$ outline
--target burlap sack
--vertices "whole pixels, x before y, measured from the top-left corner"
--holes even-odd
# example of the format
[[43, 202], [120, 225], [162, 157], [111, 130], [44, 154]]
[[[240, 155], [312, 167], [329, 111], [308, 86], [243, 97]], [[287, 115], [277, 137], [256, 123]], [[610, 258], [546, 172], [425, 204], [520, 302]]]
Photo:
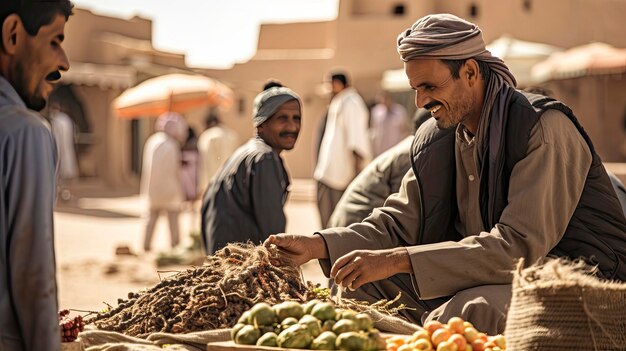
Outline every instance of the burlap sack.
[[523, 260], [518, 266], [513, 279], [512, 299], [508, 314], [505, 334], [507, 342], [507, 350], [514, 351], [543, 350], [626, 350], [626, 284], [600, 280], [591, 274], [593, 269], [580, 262], [574, 263], [561, 259], [555, 259], [542, 264], [523, 269]]

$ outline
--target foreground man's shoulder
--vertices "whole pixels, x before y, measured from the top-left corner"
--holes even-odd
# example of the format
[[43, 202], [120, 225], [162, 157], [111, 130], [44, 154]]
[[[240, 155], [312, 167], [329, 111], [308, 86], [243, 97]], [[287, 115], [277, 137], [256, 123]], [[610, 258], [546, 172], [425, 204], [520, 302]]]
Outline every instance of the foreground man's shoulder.
[[49, 131], [49, 123], [36, 112], [20, 106], [16, 105], [0, 108], [0, 131], [4, 134], [11, 134], [22, 131], [30, 130], [37, 131], [35, 130]]

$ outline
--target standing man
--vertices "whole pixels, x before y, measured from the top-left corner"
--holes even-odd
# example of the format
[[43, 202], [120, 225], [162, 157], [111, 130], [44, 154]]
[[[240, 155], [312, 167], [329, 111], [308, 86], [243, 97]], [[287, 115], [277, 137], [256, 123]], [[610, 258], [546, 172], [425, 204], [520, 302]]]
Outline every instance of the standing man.
[[511, 293], [512, 271], [517, 260], [522, 257], [528, 265], [548, 256], [580, 258], [598, 267], [598, 275], [607, 279], [626, 281], [626, 220], [606, 171], [589, 138], [567, 106], [553, 99], [516, 90], [514, 77], [502, 61], [487, 51], [479, 27], [450, 14], [437, 14], [424, 17], [398, 36], [398, 47], [410, 85], [416, 92], [416, 106], [430, 110], [433, 117], [417, 131], [411, 153], [411, 169], [404, 178], [399, 193], [391, 196], [364, 221], [345, 228], [334, 228], [311, 235], [280, 235], [270, 237], [267, 243], [277, 245], [297, 264], [319, 258], [324, 271], [337, 283], [352, 290], [346, 296], [371, 301], [393, 298], [402, 290], [401, 302], [414, 309], [401, 311], [404, 316], [418, 323], [436, 319], [445, 322], [454, 315], [474, 323], [477, 329], [493, 334], [503, 332]]
[[182, 179], [182, 154], [181, 147], [187, 138], [188, 134], [188, 125], [179, 113], [169, 112], [160, 116], [155, 125], [155, 133], [147, 139], [144, 146], [141, 179], [141, 195], [148, 203], [148, 220], [146, 224], [143, 247], [145, 252], [149, 252], [156, 223], [161, 214], [166, 212], [170, 231], [170, 244], [172, 249], [178, 245], [180, 240], [179, 227], [179, 216], [182, 204], [185, 200], [185, 194]]
[[218, 116], [212, 113], [207, 116], [205, 123], [206, 130], [200, 136], [197, 144], [200, 157], [200, 164], [198, 178], [198, 188], [199, 194], [204, 194], [210, 181], [224, 163], [236, 149], [239, 143], [237, 133], [222, 124]]
[[4, 0], [0, 3], [1, 38], [0, 45], [0, 350], [23, 351], [60, 351], [54, 244], [53, 207], [56, 192], [55, 177], [57, 158], [55, 143], [48, 125], [37, 112], [44, 108], [54, 82], [61, 77], [60, 71], [69, 70], [69, 63], [62, 46], [65, 24], [72, 12], [73, 5], [67, 0], [30, 1]]
[[296, 92], [284, 87], [272, 87], [260, 93], [254, 100], [253, 115], [253, 125], [256, 129], [256, 136], [237, 149], [215, 176], [204, 196], [202, 210], [202, 225], [204, 248], [209, 255], [232, 242], [244, 242], [251, 241], [259, 245], [271, 234], [285, 232], [286, 221], [283, 209], [288, 194], [289, 178], [280, 155], [283, 150], [292, 150], [300, 132], [302, 103]]
[[367, 107], [362, 99], [355, 89], [349, 86], [347, 76], [343, 73], [335, 73], [330, 76], [333, 97], [329, 106], [325, 128], [319, 151], [318, 161], [313, 174], [318, 186], [317, 199], [322, 228], [326, 228], [333, 210], [347, 187], [352, 180], [363, 168], [371, 158], [371, 148], [368, 133], [368, 125], [369, 115]]
[[371, 110], [371, 129], [373, 157], [376, 157], [392, 147], [408, 136], [411, 128], [409, 119], [405, 107], [393, 101], [389, 92], [384, 91], [377, 95], [377, 103]]

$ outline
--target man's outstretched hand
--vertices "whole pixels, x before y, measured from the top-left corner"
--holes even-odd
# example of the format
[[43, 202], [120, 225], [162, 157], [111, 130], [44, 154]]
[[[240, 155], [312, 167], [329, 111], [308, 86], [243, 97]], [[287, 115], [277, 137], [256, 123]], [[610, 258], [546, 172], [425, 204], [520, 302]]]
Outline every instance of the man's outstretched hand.
[[293, 264], [299, 266], [313, 259], [318, 259], [327, 258], [327, 252], [325, 243], [323, 239], [320, 235], [305, 235], [283, 234], [270, 235], [264, 243], [265, 246], [276, 245], [281, 259], [288, 261]]

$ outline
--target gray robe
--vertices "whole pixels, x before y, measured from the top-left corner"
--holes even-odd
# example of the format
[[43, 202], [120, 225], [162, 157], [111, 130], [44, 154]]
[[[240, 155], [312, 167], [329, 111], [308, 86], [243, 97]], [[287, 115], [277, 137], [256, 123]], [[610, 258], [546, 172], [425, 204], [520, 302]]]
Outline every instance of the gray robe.
[[211, 254], [232, 242], [245, 242], [250, 241], [257, 245], [261, 243], [271, 234], [285, 232], [286, 220], [283, 209], [288, 194], [289, 178], [279, 155], [260, 138], [256, 137], [250, 140], [235, 151], [211, 181], [203, 199], [202, 214], [202, 234], [205, 250]]
[[60, 335], [57, 315], [58, 311], [53, 230], [53, 205], [56, 187], [55, 176], [57, 158], [55, 143], [48, 126], [39, 114], [27, 109], [15, 90], [4, 78], [0, 76], [0, 350], [23, 351], [53, 351], [60, 350]]

